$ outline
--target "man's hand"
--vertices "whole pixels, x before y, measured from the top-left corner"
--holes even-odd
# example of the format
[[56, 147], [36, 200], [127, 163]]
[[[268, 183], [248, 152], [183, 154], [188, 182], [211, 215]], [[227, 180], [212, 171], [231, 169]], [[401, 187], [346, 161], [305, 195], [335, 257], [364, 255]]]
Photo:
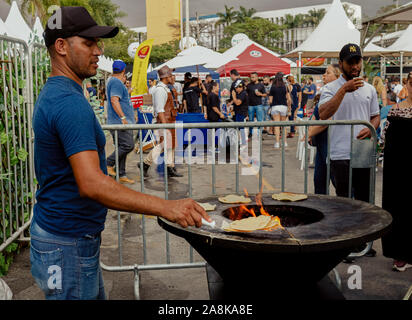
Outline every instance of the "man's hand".
[[371, 133], [369, 129], [370, 128], [364, 128], [364, 129], [360, 131], [357, 137], [357, 139], [362, 140], [368, 138], [372, 137], [371, 136]]
[[359, 78], [355, 78], [355, 79], [350, 80], [345, 83], [344, 88], [346, 92], [353, 92], [360, 88], [364, 86], [364, 82], [363, 79]]
[[191, 226], [201, 227], [202, 223], [201, 219], [203, 218], [209, 222], [212, 221], [209, 216], [206, 212], [197, 202], [192, 199], [183, 199], [181, 200], [172, 200], [167, 202], [167, 207], [162, 215], [166, 219], [172, 222], [177, 223], [181, 226], [185, 228]]
[[125, 119], [120, 120], [122, 121], [122, 124], [128, 124], [128, 121]]
[[207, 118], [208, 120], [207, 113], [204, 113], [204, 117], [207, 121]]

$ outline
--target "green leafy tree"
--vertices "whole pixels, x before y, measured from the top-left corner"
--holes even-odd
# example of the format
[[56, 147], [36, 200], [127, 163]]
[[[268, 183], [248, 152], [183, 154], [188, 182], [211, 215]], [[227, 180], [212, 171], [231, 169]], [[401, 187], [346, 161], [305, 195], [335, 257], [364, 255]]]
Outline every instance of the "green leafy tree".
[[220, 41], [220, 46], [222, 49], [222, 51], [231, 47], [231, 40], [234, 35], [238, 33], [244, 33], [252, 40], [272, 50], [280, 51], [278, 50], [280, 49], [273, 46], [273, 42], [281, 38], [282, 36], [281, 27], [274, 23], [266, 19], [260, 18], [253, 19], [247, 17], [244, 23], [234, 23], [230, 25], [225, 27], [224, 32], [225, 37]]
[[233, 7], [228, 7], [226, 4], [225, 6], [225, 12], [223, 13], [218, 12], [217, 15], [219, 18], [217, 24], [221, 24], [226, 26], [232, 23], [236, 17], [236, 12], [235, 12]]
[[246, 7], [240, 6], [238, 11], [235, 14], [235, 22], [238, 23], [245, 23], [248, 18], [253, 18], [253, 15], [258, 11], [254, 8], [248, 9], [244, 8]]
[[174, 40], [167, 43], [162, 44], [153, 46], [150, 58], [150, 63], [161, 64], [173, 58], [178, 54], [180, 50], [179, 47], [179, 40]]
[[308, 14], [305, 15], [305, 21], [310, 25], [316, 27], [320, 22], [322, 20], [326, 13], [326, 10], [324, 9], [315, 10], [317, 9], [312, 9], [310, 10], [309, 10]]
[[108, 39], [104, 39], [104, 55], [113, 59], [120, 59], [127, 63], [132, 63], [133, 59], [128, 55], [127, 50], [129, 45], [134, 42], [138, 41], [138, 34], [130, 30], [120, 30], [116, 37]]

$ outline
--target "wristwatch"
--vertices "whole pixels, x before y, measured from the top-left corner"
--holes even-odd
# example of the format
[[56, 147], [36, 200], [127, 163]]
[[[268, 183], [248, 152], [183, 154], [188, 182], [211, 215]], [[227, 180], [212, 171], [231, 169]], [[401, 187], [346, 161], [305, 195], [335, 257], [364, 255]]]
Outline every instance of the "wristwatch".
[[126, 116], [124, 116], [119, 119], [124, 120], [126, 119]]

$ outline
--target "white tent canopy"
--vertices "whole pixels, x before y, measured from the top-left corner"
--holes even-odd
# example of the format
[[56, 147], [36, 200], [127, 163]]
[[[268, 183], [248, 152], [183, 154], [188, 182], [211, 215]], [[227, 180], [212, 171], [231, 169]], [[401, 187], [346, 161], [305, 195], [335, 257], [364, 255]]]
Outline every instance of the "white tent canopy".
[[36, 19], [33, 28], [32, 35], [32, 39], [34, 39], [34, 36], [37, 36], [38, 40], [42, 43], [44, 43], [43, 33], [44, 31], [43, 27], [39, 18], [40, 17], [36, 17]]
[[392, 56], [400, 56], [400, 53], [403, 52], [403, 56], [412, 56], [412, 40], [411, 42], [412, 36], [412, 25], [409, 25], [408, 27], [402, 34], [397, 41], [387, 48], [393, 52]]
[[376, 45], [371, 42], [370, 42], [363, 51], [363, 56], [387, 56], [391, 54], [392, 52], [393, 51], [388, 48], [384, 48]]
[[[249, 46], [253, 44], [263, 50], [264, 50], [277, 57], [280, 57], [280, 55], [251, 40], [249, 39], [244, 39], [239, 43], [229, 49], [223, 53], [221, 59], [215, 59], [205, 65], [206, 68], [216, 69], [234, 60], [238, 60], [238, 56], [244, 52]], [[296, 68], [296, 63], [286, 58], [280, 58], [285, 62], [289, 64], [292, 68]]]
[[106, 72], [111, 73], [112, 73], [112, 71], [113, 59], [105, 57], [106, 56], [100, 56], [99, 58], [98, 65], [98, 69], [99, 69]]
[[157, 70], [161, 68], [166, 65], [170, 68], [178, 68], [196, 65], [203, 65], [215, 60], [219, 59], [223, 56], [219, 53], [207, 48], [200, 46], [195, 46], [182, 51], [176, 56], [176, 57], [170, 60], [155, 68], [154, 70]]
[[5, 24], [1, 18], [0, 19], [0, 35], [7, 35], [8, 33], [7, 28]]
[[18, 8], [16, 1], [13, 1], [8, 15], [5, 22], [8, 32], [8, 36], [23, 40], [28, 43], [31, 35], [32, 31], [25, 21]]
[[299, 57], [299, 53], [308, 58], [319, 57], [337, 57], [342, 47], [348, 43], [354, 43], [359, 45], [360, 41], [360, 33], [352, 22], [347, 16], [340, 0], [333, 0], [333, 2], [326, 14], [317, 27], [303, 43], [291, 52], [285, 55], [285, 57]]

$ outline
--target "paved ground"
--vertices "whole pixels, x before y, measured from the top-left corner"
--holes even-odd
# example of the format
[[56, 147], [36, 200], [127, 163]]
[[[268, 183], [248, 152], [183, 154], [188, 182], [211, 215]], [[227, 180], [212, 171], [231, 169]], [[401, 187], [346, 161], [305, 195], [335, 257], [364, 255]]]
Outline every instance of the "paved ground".
[[[412, 282], [412, 269], [402, 273], [392, 272], [391, 267], [391, 260], [382, 256], [380, 241], [375, 241], [374, 246], [378, 253], [374, 258], [363, 257], [356, 260], [354, 264], [360, 266], [362, 271], [362, 290], [352, 290], [348, 288], [348, 278], [352, 275], [348, 273], [349, 264], [341, 263], [336, 267], [342, 278], [342, 292], [347, 299], [402, 299]], [[189, 299], [209, 299], [205, 268], [155, 271], [141, 271], [140, 299], [168, 299], [172, 300]], [[119, 221], [116, 212], [109, 211], [102, 243], [101, 259], [104, 264], [112, 266], [119, 265], [119, 257], [117, 227], [120, 222], [123, 265], [143, 264], [142, 219], [140, 215], [121, 214]], [[13, 291], [15, 299], [42, 299], [42, 294], [34, 282], [30, 273], [29, 251], [26, 247], [15, 260], [8, 275], [4, 279]], [[265, 192], [280, 191], [281, 177], [281, 164], [280, 151], [273, 148], [273, 137], [264, 135], [263, 147], [264, 153], [263, 183]], [[147, 249], [147, 264], [166, 264], [166, 234], [153, 217], [145, 217]], [[103, 271], [107, 295], [109, 299], [133, 299], [133, 272], [114, 273]], [[296, 158], [296, 138], [288, 140], [289, 145], [286, 149], [286, 191], [304, 192], [304, 171], [300, 171], [300, 163]], [[211, 195], [211, 165], [194, 165], [192, 169], [193, 183], [193, 198], [198, 199]], [[226, 164], [216, 166], [216, 186], [217, 194], [222, 195], [235, 192], [235, 165]], [[169, 179], [169, 199], [188, 197], [188, 166], [178, 165], [178, 171], [184, 174], [183, 178]], [[183, 239], [170, 235], [170, 243], [171, 263], [189, 262], [189, 247]], [[164, 193], [163, 181], [153, 167], [150, 172], [151, 177], [145, 184], [145, 192], [163, 197]], [[239, 179], [240, 190], [246, 188], [251, 193], [258, 192], [258, 177], [254, 175], [243, 175]], [[138, 156], [134, 152], [129, 156], [127, 167], [129, 178], [140, 181], [137, 169]], [[382, 171], [378, 168], [376, 185], [376, 205], [381, 206]], [[308, 178], [308, 192], [313, 193], [313, 168], [309, 168]], [[204, 260], [194, 251], [194, 262]], [[131, 188], [140, 191], [140, 183], [136, 182]], [[107, 149], [108, 154], [113, 149], [109, 139]]]

